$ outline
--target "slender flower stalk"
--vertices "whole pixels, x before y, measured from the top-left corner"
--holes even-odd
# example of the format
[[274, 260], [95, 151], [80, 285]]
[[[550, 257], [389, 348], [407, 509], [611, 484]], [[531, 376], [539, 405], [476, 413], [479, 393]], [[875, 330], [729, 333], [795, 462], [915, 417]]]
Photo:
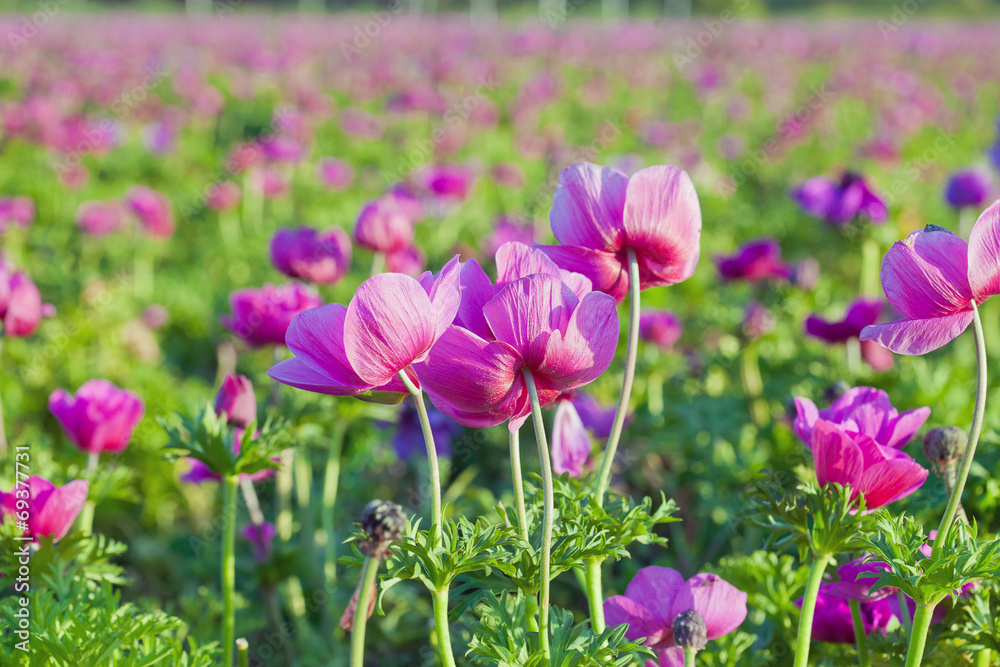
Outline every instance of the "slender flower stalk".
[[510, 462], [511, 460], [512, 475], [518, 520], [518, 526], [525, 541], [530, 543], [530, 527], [527, 520], [520, 455], [519, 430], [509, 431]]
[[[956, 481], [934, 540], [931, 558], [936, 560], [949, 542], [949, 534], [956, 518], [967, 479], [970, 472], [984, 420], [987, 389], [987, 362], [984, 333], [978, 308], [974, 299], [971, 303], [973, 312], [973, 321], [977, 358], [977, 384], [975, 404], [969, 439]], [[918, 667], [921, 663], [927, 636], [935, 605], [918, 604], [913, 620], [907, 657], [906, 667]]]
[[427, 451], [431, 491], [432, 509], [432, 533], [436, 542], [440, 543], [442, 539], [442, 506], [440, 473], [433, 433], [423, 397], [423, 392], [415, 386], [404, 370], [397, 374], [412, 396], [417, 410]]
[[867, 636], [865, 631], [863, 619], [859, 602], [851, 599], [848, 603], [850, 607], [858, 656], [858, 667], [870, 667], [871, 663], [869, 651], [867, 644]]
[[297, 508], [300, 514], [303, 556], [306, 563], [307, 572], [310, 578], [315, 578], [315, 563], [316, 559], [315, 548], [315, 522], [312, 508], [311, 495], [313, 479], [313, 469], [308, 449], [304, 445], [297, 453], [294, 463], [294, 484]]
[[684, 667], [695, 667], [696, 659], [697, 649], [690, 647], [686, 647], [683, 652], [684, 654]]
[[238, 655], [238, 663], [239, 667], [249, 667], [249, 657], [248, 650], [249, 646], [247, 640], [244, 638], [240, 638], [236, 640], [236, 644]]
[[879, 273], [881, 252], [878, 241], [869, 235], [862, 243], [862, 265], [860, 287], [862, 296], [876, 296], [879, 292]]
[[351, 631], [351, 667], [364, 667], [364, 655], [365, 633], [371, 592], [378, 569], [379, 559], [369, 555], [364, 562], [358, 592], [358, 597], [353, 620], [353, 627]]
[[223, 523], [224, 527], [222, 548], [221, 577], [223, 600], [223, 627], [222, 631], [223, 665], [233, 665], [235, 619], [234, 608], [235, 582], [235, 544], [238, 477], [233, 475], [225, 475], [222, 480], [223, 496]]
[[442, 661], [443, 667], [456, 667], [452, 648], [448, 615], [448, 606], [449, 590], [446, 586], [441, 589], [433, 592], [433, 609], [436, 633]]
[[334, 602], [334, 593], [337, 581], [337, 569], [336, 565], [337, 549], [334, 518], [341, 463], [341, 456], [346, 429], [346, 424], [338, 422], [334, 429], [329, 446], [324, 478], [321, 524], [325, 536], [324, 551], [324, 575], [328, 604], [328, 621], [336, 619], [336, 613], [332, 606]]
[[522, 370], [530, 398], [543, 485], [544, 514], [540, 561], [539, 640], [541, 649], [547, 657], [549, 653], [549, 603], [551, 568], [551, 553], [554, 507], [554, 496], [550, 458], [536, 385], [531, 371], [525, 367]]
[[751, 417], [755, 425], [761, 428], [767, 424], [767, 406], [762, 398], [763, 390], [763, 384], [759, 364], [759, 349], [757, 340], [750, 340], [744, 345], [741, 357], [740, 371], [741, 379], [750, 407]]
[[[89, 535], [92, 533], [93, 521], [95, 510], [95, 501], [88, 498], [80, 515], [79, 522], [81, 532], [85, 535]], [[84, 477], [88, 482], [92, 482], [94, 476], [97, 470], [100, 456], [99, 452], [93, 451], [88, 453], [88, 462], [85, 470]]]
[[794, 661], [794, 667], [807, 667], [809, 663], [808, 659], [814, 615], [819, 590], [826, 569], [833, 555], [825, 554], [814, 554], [814, 560], [807, 583], [801, 609], [800, 618], [795, 648]]
[[902, 622], [905, 632], [905, 636], [908, 637], [912, 630], [912, 622], [906, 596], [902, 590], [897, 590], [897, 597], [900, 608], [900, 612], [902, 617]]
[[[599, 506], [603, 506], [604, 497], [610, 482], [611, 470], [627, 413], [636, 366], [639, 334], [640, 304], [640, 289], [639, 268], [635, 252], [630, 246], [627, 250], [630, 283], [630, 304], [629, 327], [626, 351], [625, 370], [619, 402], [605, 450], [595, 489], [595, 496]], [[586, 565], [586, 591], [594, 631], [600, 633], [605, 629], [603, 606], [601, 559], [590, 559]]]

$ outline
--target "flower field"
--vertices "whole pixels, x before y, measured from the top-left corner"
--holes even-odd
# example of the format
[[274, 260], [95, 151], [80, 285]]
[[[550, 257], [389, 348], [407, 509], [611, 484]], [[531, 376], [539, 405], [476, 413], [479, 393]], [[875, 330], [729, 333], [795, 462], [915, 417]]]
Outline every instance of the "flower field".
[[870, 20], [748, 20], [746, 2], [704, 19], [602, 22], [572, 17], [574, 5], [539, 22], [487, 24], [458, 15], [414, 16], [397, 8], [333, 15], [251, 14], [223, 2], [207, 17], [123, 13], [0, 16], [0, 665], [631, 666], [1000, 665], [1000, 417], [994, 408], [1000, 325], [1000, 89], [996, 23], [926, 21], [908, 11]]

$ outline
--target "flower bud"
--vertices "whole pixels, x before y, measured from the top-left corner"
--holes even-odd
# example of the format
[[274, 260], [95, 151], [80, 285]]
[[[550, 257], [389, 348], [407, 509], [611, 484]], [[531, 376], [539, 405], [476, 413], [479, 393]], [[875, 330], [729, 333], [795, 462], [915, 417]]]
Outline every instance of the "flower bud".
[[379, 500], [372, 500], [364, 509], [361, 516], [360, 525], [370, 540], [362, 549], [369, 557], [382, 558], [385, 554], [390, 543], [401, 539], [405, 531], [407, 519], [402, 507], [389, 501]]
[[693, 648], [697, 650], [703, 649], [707, 643], [707, 631], [706, 624], [702, 616], [694, 608], [680, 613], [673, 621], [673, 634], [676, 645], [683, 648]]
[[246, 427], [257, 418], [257, 404], [253, 388], [250, 380], [244, 376], [240, 375], [227, 374], [215, 398], [214, 408], [217, 415], [224, 416], [230, 424], [241, 427]]
[[968, 435], [962, 428], [955, 426], [936, 428], [928, 431], [924, 437], [923, 448], [925, 455], [934, 467], [938, 474], [942, 473], [964, 455], [968, 441]]

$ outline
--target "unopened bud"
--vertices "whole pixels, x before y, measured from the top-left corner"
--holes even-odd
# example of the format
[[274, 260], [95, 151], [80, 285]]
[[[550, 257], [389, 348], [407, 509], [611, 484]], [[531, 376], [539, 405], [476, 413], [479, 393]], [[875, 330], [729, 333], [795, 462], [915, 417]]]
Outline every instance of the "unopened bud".
[[365, 508], [362, 513], [360, 523], [362, 529], [367, 534], [369, 541], [362, 549], [367, 555], [377, 558], [383, 558], [390, 543], [401, 539], [405, 531], [407, 519], [402, 507], [389, 501], [379, 500], [372, 500]]
[[851, 389], [850, 385], [846, 382], [841, 380], [836, 382], [828, 387], [824, 392], [824, 398], [827, 403], [831, 403], [842, 396]]
[[707, 630], [705, 622], [701, 615], [696, 611], [692, 609], [683, 612], [676, 617], [673, 622], [673, 634], [675, 645], [684, 648], [693, 648], [700, 651], [707, 645]]
[[962, 428], [955, 426], [936, 428], [928, 431], [924, 437], [923, 448], [926, 457], [933, 465], [936, 471], [941, 474], [964, 455], [968, 441], [968, 435]]

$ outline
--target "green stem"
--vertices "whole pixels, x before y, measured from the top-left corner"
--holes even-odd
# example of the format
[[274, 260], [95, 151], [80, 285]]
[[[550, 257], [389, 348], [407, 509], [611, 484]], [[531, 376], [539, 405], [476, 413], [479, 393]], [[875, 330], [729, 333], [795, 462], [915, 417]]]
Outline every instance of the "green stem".
[[235, 641], [238, 655], [238, 667], [249, 667], [248, 643], [245, 638], [240, 638]]
[[222, 479], [223, 493], [223, 516], [224, 528], [222, 550], [221, 575], [223, 602], [223, 628], [222, 635], [223, 665], [233, 665], [235, 619], [234, 610], [235, 576], [235, 537], [238, 481], [236, 476], [226, 475]]
[[383, 272], [385, 267], [385, 257], [384, 253], [376, 251], [373, 256], [373, 259], [371, 267], [371, 276], [377, 275]]
[[337, 576], [337, 544], [335, 536], [335, 523], [334, 519], [336, 500], [339, 484], [339, 476], [341, 464], [341, 455], [346, 428], [346, 424], [338, 422], [332, 435], [325, 470], [322, 500], [322, 528], [325, 536], [324, 551], [324, 570], [327, 599], [327, 620], [329, 625], [337, 618], [334, 604]]
[[867, 637], [864, 626], [863, 619], [859, 602], [855, 600], [850, 600], [849, 605], [851, 613], [858, 655], [858, 667], [870, 667], [871, 663], [869, 651], [867, 644]]
[[446, 585], [440, 589], [434, 592], [434, 602], [433, 606], [435, 626], [443, 667], [455, 667], [450, 635], [450, 628], [448, 614], [448, 605], [449, 589]]
[[826, 569], [833, 556], [828, 554], [815, 554], [807, 583], [800, 615], [794, 658], [794, 667], [807, 667], [815, 608], [819, 590]]
[[938, 529], [932, 548], [932, 559], [937, 559], [948, 542], [949, 533], [955, 519], [964, 489], [973, 461], [984, 419], [987, 388], [987, 361], [984, 336], [978, 308], [973, 300], [972, 305], [974, 315], [973, 322], [977, 356], [977, 383], [974, 413], [967, 447], [961, 465], [956, 482]]
[[766, 402], [762, 399], [763, 389], [763, 382], [761, 376], [759, 364], [759, 349], [757, 340], [749, 340], [742, 349], [740, 370], [743, 387], [749, 404], [752, 421], [759, 428], [766, 426], [768, 415]]
[[598, 634], [604, 631], [606, 626], [603, 608], [602, 591], [602, 563], [600, 559], [594, 558], [586, 560], [586, 590], [591, 616], [591, 622], [593, 631]]
[[364, 667], [365, 634], [371, 590], [378, 571], [378, 560], [368, 556], [364, 562], [361, 574], [351, 634], [351, 667]]
[[902, 617], [902, 621], [906, 636], [908, 637], [912, 630], [912, 621], [910, 614], [906, 596], [902, 590], [898, 590], [897, 595], [898, 603], [900, 607], [900, 612]]
[[872, 237], [868, 236], [862, 243], [861, 295], [873, 296], [879, 294], [880, 251], [878, 241]]
[[[96, 504], [94, 499], [91, 496], [85, 503], [79, 518], [80, 531], [85, 535], [92, 535], [92, 530]], [[88, 452], [88, 461], [84, 476], [88, 482], [92, 481], [98, 467], [100, 453], [96, 452]]]
[[554, 507], [554, 496], [551, 466], [549, 452], [537, 389], [530, 369], [524, 367], [522, 371], [527, 387], [531, 404], [532, 418], [535, 431], [543, 485], [544, 516], [540, 558], [539, 640], [541, 649], [545, 655], [549, 656], [549, 638], [548, 634], [551, 567], [551, 553]]
[[434, 540], [440, 545], [442, 539], [442, 514], [441, 485], [438, 459], [432, 430], [423, 398], [423, 392], [414, 385], [404, 370], [400, 370], [398, 375], [412, 396], [417, 410], [426, 446], [429, 467], [432, 507], [432, 531]]
[[[634, 377], [637, 358], [639, 331], [640, 305], [640, 284], [638, 264], [635, 252], [630, 246], [627, 250], [630, 286], [630, 299], [629, 322], [624, 374], [621, 392], [612, 427], [606, 446], [594, 493], [598, 505], [603, 506], [604, 498], [610, 483], [611, 471], [627, 414]], [[605, 629], [600, 561], [596, 559], [593, 564], [588, 562], [586, 570], [588, 603], [594, 631], [600, 633]]]
[[992, 663], [992, 653], [990, 649], [983, 649], [976, 654], [975, 661], [975, 667], [989, 667]]
[[905, 667], [919, 667], [922, 661], [926, 641], [927, 633], [931, 623], [934, 609], [936, 605], [918, 602], [914, 616], [912, 628]]
[[684, 667], [694, 667], [696, 659], [697, 649], [693, 647], [686, 647], [683, 649], [684, 657]]
[[525, 593], [525, 608], [526, 622], [529, 632], [537, 632], [538, 630], [537, 614], [538, 606], [537, 597], [532, 593]]
[[287, 543], [291, 540], [293, 524], [291, 497], [293, 485], [293, 469], [295, 453], [294, 449], [288, 448], [281, 453], [281, 465], [275, 477], [276, 531], [280, 540]]
[[510, 457], [514, 490], [518, 520], [518, 525], [521, 531], [523, 539], [530, 544], [530, 527], [527, 520], [525, 500], [523, 488], [522, 471], [520, 459], [519, 430], [509, 432]]
[[625, 370], [620, 398], [602, 462], [595, 490], [595, 495], [599, 506], [603, 506], [604, 496], [609, 486], [611, 471], [627, 413], [635, 371], [638, 345], [640, 306], [640, 284], [638, 266], [635, 251], [631, 248], [627, 248], [630, 283], [630, 310], [629, 327], [625, 363]]
[[316, 568], [315, 522], [311, 502], [311, 495], [313, 479], [313, 471], [309, 449], [304, 446], [298, 452], [294, 464], [294, 481], [296, 500], [301, 526], [303, 557], [307, 564], [306, 569], [310, 578], [315, 581]]

